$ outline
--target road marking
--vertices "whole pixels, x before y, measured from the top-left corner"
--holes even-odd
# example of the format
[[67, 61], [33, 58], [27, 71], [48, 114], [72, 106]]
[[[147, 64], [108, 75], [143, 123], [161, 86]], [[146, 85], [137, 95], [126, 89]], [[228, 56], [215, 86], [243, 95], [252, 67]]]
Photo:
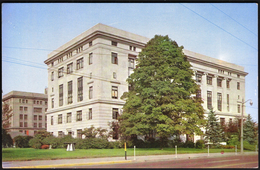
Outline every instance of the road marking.
[[108, 164], [124, 163], [129, 163], [133, 161], [131, 160], [126, 160], [124, 161], [114, 161], [102, 162], [98, 162], [82, 163], [66, 164], [49, 165], [43, 165], [33, 166], [29, 166], [13, 167], [4, 167], [6, 168], [19, 169], [17, 168], [21, 169], [26, 168], [26, 169], [33, 168], [49, 168], [62, 167], [66, 166], [64, 167], [71, 166], [77, 166], [92, 165]]
[[232, 159], [230, 160], [225, 160], [215, 161], [207, 162], [210, 163], [223, 162], [224, 162], [237, 160], [241, 160], [239, 159]]
[[258, 161], [254, 162], [240, 163], [236, 164], [222, 165], [218, 166], [208, 167], [209, 168], [219, 168], [232, 166], [237, 165], [242, 165], [254, 163], [258, 163]]

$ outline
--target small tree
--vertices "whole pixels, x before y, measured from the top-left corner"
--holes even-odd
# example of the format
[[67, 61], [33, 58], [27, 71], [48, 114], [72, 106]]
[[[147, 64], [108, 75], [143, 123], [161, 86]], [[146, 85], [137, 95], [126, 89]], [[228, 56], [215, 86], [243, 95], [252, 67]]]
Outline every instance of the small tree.
[[10, 133], [9, 135], [5, 129], [2, 129], [3, 132], [2, 137], [2, 147], [11, 147], [13, 145], [13, 141], [10, 135]]
[[82, 134], [86, 135], [85, 136], [85, 138], [95, 138], [97, 137], [102, 138], [106, 138], [108, 137], [106, 133], [107, 131], [107, 130], [100, 127], [99, 128], [95, 128], [92, 124], [90, 128], [85, 128], [83, 132], [82, 130]]
[[208, 121], [206, 127], [206, 131], [205, 135], [206, 137], [205, 139], [213, 143], [213, 144], [217, 144], [217, 145], [222, 141], [224, 140], [223, 131], [219, 122], [218, 123], [218, 118], [216, 116], [214, 111], [212, 110], [211, 109], [208, 115]]
[[245, 141], [248, 141], [251, 145], [256, 143], [256, 138], [257, 136], [255, 132], [255, 122], [253, 122], [252, 117], [251, 118], [250, 114], [248, 114], [248, 117], [245, 123], [243, 130], [244, 130], [244, 134], [243, 136]]
[[[2, 106], [2, 129], [6, 129], [9, 128], [11, 123], [10, 120], [13, 115], [12, 108], [11, 109], [8, 103], [4, 102]], [[2, 132], [3, 134], [3, 131]]]

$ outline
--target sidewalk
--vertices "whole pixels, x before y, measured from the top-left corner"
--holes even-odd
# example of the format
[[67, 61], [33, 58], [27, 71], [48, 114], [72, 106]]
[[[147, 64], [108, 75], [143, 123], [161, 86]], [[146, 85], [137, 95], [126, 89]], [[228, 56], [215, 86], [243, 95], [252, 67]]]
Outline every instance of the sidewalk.
[[[49, 160], [27, 161], [18, 161], [6, 162], [2, 162], [2, 168], [16, 168], [14, 169], [21, 168], [54, 168], [75, 166], [86, 165], [110, 164], [121, 163], [139, 162], [152, 161], [168, 160], [179, 159], [189, 159], [201, 157], [220, 157], [231, 156], [236, 155], [235, 152], [231, 152], [227, 153], [223, 153], [225, 154], [217, 153], [209, 153], [188, 154], [177, 154], [177, 158], [175, 154], [169, 155], [162, 155], [140, 156], [135, 156], [135, 160], [134, 161], [134, 156], [128, 156], [126, 161], [124, 157], [114, 157], [96, 158], [74, 159], [69, 159]], [[250, 154], [259, 154], [255, 152], [245, 152], [243, 153], [247, 155]], [[238, 156], [241, 153], [237, 153]]]

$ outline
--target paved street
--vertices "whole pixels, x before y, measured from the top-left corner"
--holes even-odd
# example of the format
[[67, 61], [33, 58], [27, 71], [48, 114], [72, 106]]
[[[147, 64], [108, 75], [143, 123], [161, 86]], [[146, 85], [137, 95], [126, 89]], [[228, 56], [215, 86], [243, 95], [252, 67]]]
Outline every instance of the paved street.
[[[238, 155], [240, 156], [221, 157], [213, 158], [204, 158], [186, 159], [180, 160], [158, 161], [134, 162], [129, 163], [113, 164], [99, 165], [79, 166], [69, 167], [72, 168], [258, 168], [258, 155], [248, 155], [242, 156]], [[64, 168], [66, 167], [62, 167], [60, 168]]]
[[24, 161], [18, 161], [2, 162], [2, 168], [23, 168], [27, 169], [34, 168], [72, 168], [198, 168], [202, 167], [209, 168], [243, 168], [247, 167], [252, 168], [258, 167], [258, 153], [254, 152], [246, 152], [242, 155], [239, 153], [230, 152], [228, 153], [212, 153], [182, 154], [174, 155], [176, 154], [168, 155], [158, 155], [142, 156], [138, 156], [134, 157], [129, 155], [126, 161], [124, 157], [116, 157], [94, 158], [70, 159], [44, 160]]

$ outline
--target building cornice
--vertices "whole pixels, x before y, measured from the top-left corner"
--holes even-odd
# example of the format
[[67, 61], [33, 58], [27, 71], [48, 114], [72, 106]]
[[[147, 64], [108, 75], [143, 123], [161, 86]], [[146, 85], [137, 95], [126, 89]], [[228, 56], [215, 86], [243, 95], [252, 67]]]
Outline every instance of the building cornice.
[[103, 31], [97, 30], [78, 41], [70, 45], [68, 45], [66, 46], [68, 47], [62, 46], [48, 55], [52, 56], [43, 62], [46, 64], [48, 64], [53, 61], [67, 54], [67, 53], [72, 51], [80, 46], [84, 45], [93, 40], [97, 38], [102, 38], [117, 41], [117, 42], [129, 44], [135, 46], [139, 48], [144, 48], [146, 44], [146, 43], [141, 42], [137, 41], [127, 38], [116, 35], [109, 33]]

